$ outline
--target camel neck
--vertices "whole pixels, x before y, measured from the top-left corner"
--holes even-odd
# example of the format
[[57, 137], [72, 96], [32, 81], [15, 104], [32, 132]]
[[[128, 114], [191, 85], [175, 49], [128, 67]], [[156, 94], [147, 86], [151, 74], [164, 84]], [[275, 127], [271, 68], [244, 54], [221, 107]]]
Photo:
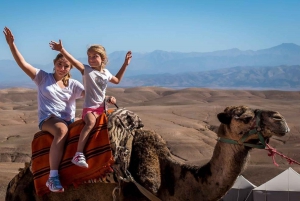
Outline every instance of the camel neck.
[[[223, 170], [222, 171], [225, 175], [236, 173], [240, 174], [246, 162], [248, 154], [250, 149], [245, 147], [242, 145], [238, 145], [221, 142], [217, 142], [217, 143], [214, 150], [213, 155], [210, 161], [211, 165], [214, 167], [217, 167], [221, 165]], [[213, 171], [218, 171], [218, 168], [214, 168], [216, 169]]]
[[[220, 199], [222, 195], [226, 193], [234, 183], [237, 177], [241, 172], [246, 162], [249, 151], [242, 146], [238, 145], [233, 145], [220, 142], [217, 142], [211, 160], [205, 165], [201, 167], [196, 166], [184, 165], [177, 164], [171, 168], [171, 166], [165, 169], [166, 176], [168, 179], [167, 186], [168, 184], [169, 194], [170, 194], [181, 199], [177, 200], [199, 200], [214, 201]], [[175, 173], [175, 177], [168, 177], [170, 172]], [[187, 180], [189, 184], [187, 189], [186, 187], [185, 189]]]
[[[249, 149], [243, 146], [239, 145], [235, 145], [221, 142], [217, 142], [214, 150], [213, 155], [209, 163], [210, 165], [211, 177], [207, 179], [213, 183], [214, 181], [217, 188], [214, 188], [214, 185], [207, 185], [207, 191], [213, 190], [217, 194], [224, 195], [234, 183], [237, 177], [240, 175], [244, 168], [248, 158]], [[218, 193], [215, 191], [219, 191]]]

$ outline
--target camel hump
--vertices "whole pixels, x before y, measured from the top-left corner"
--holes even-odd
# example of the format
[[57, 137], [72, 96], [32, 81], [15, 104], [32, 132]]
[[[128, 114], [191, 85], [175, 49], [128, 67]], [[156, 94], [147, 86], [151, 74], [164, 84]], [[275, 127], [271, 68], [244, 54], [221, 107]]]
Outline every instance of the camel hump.
[[[13, 179], [8, 183], [6, 193], [5, 199], [6, 201], [15, 200], [25, 200], [29, 197], [28, 196], [24, 191], [23, 187], [32, 184], [33, 180], [32, 173], [30, 169], [31, 167], [31, 161], [29, 162], [25, 162], [24, 167], [25, 168], [19, 168], [19, 173], [13, 177]], [[31, 196], [34, 192], [34, 190], [32, 189]]]

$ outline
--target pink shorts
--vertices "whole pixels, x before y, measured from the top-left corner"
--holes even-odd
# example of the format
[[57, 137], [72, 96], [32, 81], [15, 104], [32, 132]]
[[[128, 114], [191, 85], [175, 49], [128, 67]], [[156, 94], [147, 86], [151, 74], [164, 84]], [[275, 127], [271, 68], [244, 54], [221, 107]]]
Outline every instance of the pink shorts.
[[82, 114], [82, 119], [84, 120], [85, 115], [88, 113], [94, 113], [100, 116], [103, 112], [104, 111], [104, 107], [101, 107], [97, 108], [84, 108]]

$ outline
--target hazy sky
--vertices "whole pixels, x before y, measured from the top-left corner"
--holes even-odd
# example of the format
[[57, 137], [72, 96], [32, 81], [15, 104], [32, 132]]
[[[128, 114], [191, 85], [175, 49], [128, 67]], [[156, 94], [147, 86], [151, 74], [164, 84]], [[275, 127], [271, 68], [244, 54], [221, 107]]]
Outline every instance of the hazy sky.
[[[89, 45], [98, 43], [103, 45], [109, 53], [121, 50], [131, 50], [135, 52], [150, 52], [156, 50], [188, 52], [207, 52], [235, 48], [243, 50], [255, 50], [269, 48], [284, 43], [295, 43], [300, 45], [300, 1], [287, 0], [283, 1], [252, 0], [246, 1], [237, 0], [233, 1], [228, 0], [224, 1], [210, 0], [205, 1], [197, 0], [126, 0], [81, 0], [64, 0], [60, 1], [36, 0], [0, 0], [0, 26], [3, 30], [4, 26], [10, 27], [14, 35], [16, 44], [27, 61], [36, 64], [44, 64], [51, 63], [56, 53], [50, 49], [48, 43], [52, 40], [62, 39], [65, 48], [77, 58], [86, 57], [86, 50]], [[0, 39], [0, 59], [13, 59], [7, 46], [3, 33]]]

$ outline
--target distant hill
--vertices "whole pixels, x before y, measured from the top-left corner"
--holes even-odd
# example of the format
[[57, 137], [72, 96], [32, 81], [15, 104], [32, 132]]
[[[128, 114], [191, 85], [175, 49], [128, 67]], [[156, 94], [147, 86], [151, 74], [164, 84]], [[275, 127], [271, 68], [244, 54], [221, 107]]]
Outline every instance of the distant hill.
[[[137, 53], [133, 52], [133, 59], [125, 74], [125, 78], [119, 86], [158, 86], [181, 87], [191, 87], [195, 86], [210, 87], [230, 87], [269, 88], [280, 88], [295, 89], [299, 88], [299, 82], [300, 46], [292, 43], [285, 43], [271, 48], [254, 51], [252, 50], [242, 51], [235, 48], [233, 49], [202, 53], [198, 52], [185, 53], [177, 52], [169, 52], [158, 50], [148, 53]], [[4, 88], [12, 86], [16, 86], [35, 87], [32, 82], [19, 68], [14, 61], [6, 60], [0, 60], [0, 67], [1, 71], [0, 78], [0, 88]], [[107, 67], [112, 74], [116, 74], [123, 63], [126, 51], [118, 51], [109, 54], [109, 62]], [[53, 68], [53, 63], [46, 65], [33, 65], [38, 68], [51, 72]], [[81, 82], [81, 76], [77, 70], [73, 68], [72, 76]], [[87, 58], [79, 58], [80, 61], [87, 63]]]
[[176, 87], [195, 87], [218, 88], [240, 88], [249, 89], [253, 88], [260, 89], [271, 89], [294, 90], [300, 90], [300, 65], [296, 65], [294, 66], [263, 67], [235, 67], [209, 71], [201, 72], [170, 74], [164, 74], [142, 75], [129, 77], [122, 79], [122, 86], [130, 87], [137, 86], [153, 86]]

